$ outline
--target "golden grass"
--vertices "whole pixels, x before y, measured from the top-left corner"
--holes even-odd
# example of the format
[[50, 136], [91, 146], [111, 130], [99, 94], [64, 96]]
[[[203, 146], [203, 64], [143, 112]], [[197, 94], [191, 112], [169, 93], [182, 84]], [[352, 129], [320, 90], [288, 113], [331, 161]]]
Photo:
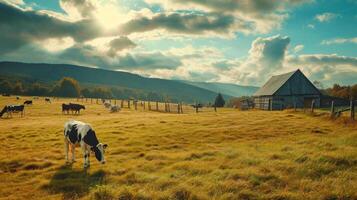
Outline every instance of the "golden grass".
[[[43, 99], [34, 100], [34, 105], [26, 107], [25, 117], [21, 118], [16, 114], [12, 119], [0, 119], [0, 199], [179, 199], [357, 199], [357, 126], [343, 121], [339, 123], [331, 121], [324, 116], [312, 116], [295, 112], [240, 111], [229, 109], [219, 109], [217, 113], [211, 112], [180, 114], [181, 115], [125, 109], [118, 113], [110, 113], [101, 105], [86, 103], [86, 110], [79, 116], [61, 114], [60, 104], [69, 100], [55, 100], [52, 104], [46, 104]], [[81, 120], [92, 124], [101, 142], [108, 143], [107, 164], [101, 165], [91, 157], [92, 163], [91, 168], [85, 172], [82, 168], [83, 160], [79, 147], [76, 151], [77, 162], [72, 165], [65, 165], [63, 141], [63, 124], [70, 119]], [[17, 102], [14, 97], [6, 98], [0, 97], [0, 106]]]

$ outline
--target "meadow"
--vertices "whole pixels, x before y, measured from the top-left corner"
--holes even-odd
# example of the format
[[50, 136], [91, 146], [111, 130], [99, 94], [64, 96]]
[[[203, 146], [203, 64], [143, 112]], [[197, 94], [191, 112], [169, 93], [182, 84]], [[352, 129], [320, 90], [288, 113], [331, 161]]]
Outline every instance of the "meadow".
[[[209, 111], [197, 113], [192, 112], [181, 114], [173, 114], [141, 110], [125, 109], [117, 113], [110, 113], [103, 105], [86, 103], [86, 110], [79, 115], [62, 115], [60, 105], [64, 102], [69, 103], [68, 99], [55, 100], [50, 105], [41, 98], [31, 106], [26, 106], [25, 117], [14, 114], [12, 119], [0, 119], [0, 199], [118, 199], [122, 200], [139, 199], [263, 199], [320, 199], [324, 200], [343, 199], [357, 199], [357, 125], [344, 118], [330, 121], [327, 114], [321, 113], [313, 115], [290, 111], [241, 111], [233, 109], [218, 109], [218, 112]], [[106, 154], [107, 164], [101, 165], [91, 155], [91, 167], [85, 171], [82, 167], [83, 161], [80, 149], [76, 148], [77, 162], [67, 166], [64, 159], [63, 126], [69, 118], [91, 123], [100, 141], [109, 145]], [[0, 108], [7, 104], [22, 103], [26, 98], [17, 100], [13, 97], [0, 97]]]

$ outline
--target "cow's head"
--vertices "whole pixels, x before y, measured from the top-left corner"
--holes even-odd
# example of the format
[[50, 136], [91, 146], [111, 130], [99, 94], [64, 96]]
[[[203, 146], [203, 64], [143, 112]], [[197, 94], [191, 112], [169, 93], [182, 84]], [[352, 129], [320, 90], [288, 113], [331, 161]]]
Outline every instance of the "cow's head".
[[81, 105], [81, 108], [85, 110], [85, 106], [83, 105]]
[[96, 159], [102, 164], [105, 164], [106, 161], [104, 156], [105, 150], [108, 146], [109, 145], [105, 144], [99, 143], [96, 147], [92, 147], [91, 149], [95, 154]]

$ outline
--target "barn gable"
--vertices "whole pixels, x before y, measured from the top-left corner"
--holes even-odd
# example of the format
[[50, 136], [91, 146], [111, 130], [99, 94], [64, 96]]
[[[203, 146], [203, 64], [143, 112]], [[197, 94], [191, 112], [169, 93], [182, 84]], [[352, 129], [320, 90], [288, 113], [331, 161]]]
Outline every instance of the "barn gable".
[[273, 76], [253, 95], [256, 96], [265, 96], [280, 95], [278, 96], [285, 95], [304, 95], [308, 94], [315, 95], [319, 95], [321, 94], [319, 90], [312, 84], [302, 72], [298, 69], [298, 70], [291, 72], [279, 75]]
[[321, 93], [300, 70], [296, 70], [290, 77], [290, 78], [273, 94], [278, 96], [293, 95], [321, 95]]
[[269, 96], [273, 95], [276, 91], [280, 89], [285, 82], [296, 72], [294, 71], [295, 72], [291, 72], [284, 74], [273, 76], [252, 96]]

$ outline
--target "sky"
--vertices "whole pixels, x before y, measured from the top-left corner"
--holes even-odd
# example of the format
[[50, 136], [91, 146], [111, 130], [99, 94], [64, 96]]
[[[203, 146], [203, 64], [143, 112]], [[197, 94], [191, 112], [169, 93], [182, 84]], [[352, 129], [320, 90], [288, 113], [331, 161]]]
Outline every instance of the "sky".
[[53, 63], [70, 64], [135, 73], [148, 77], [197, 81], [231, 83], [258, 86], [263, 85], [271, 76], [299, 69], [312, 81], [319, 81], [325, 87], [331, 87], [334, 83], [343, 84], [357, 84], [357, 0], [283, 0], [279, 1], [261, 0], [92, 0], [0, 0], [0, 61], [14, 61], [36, 63]]

